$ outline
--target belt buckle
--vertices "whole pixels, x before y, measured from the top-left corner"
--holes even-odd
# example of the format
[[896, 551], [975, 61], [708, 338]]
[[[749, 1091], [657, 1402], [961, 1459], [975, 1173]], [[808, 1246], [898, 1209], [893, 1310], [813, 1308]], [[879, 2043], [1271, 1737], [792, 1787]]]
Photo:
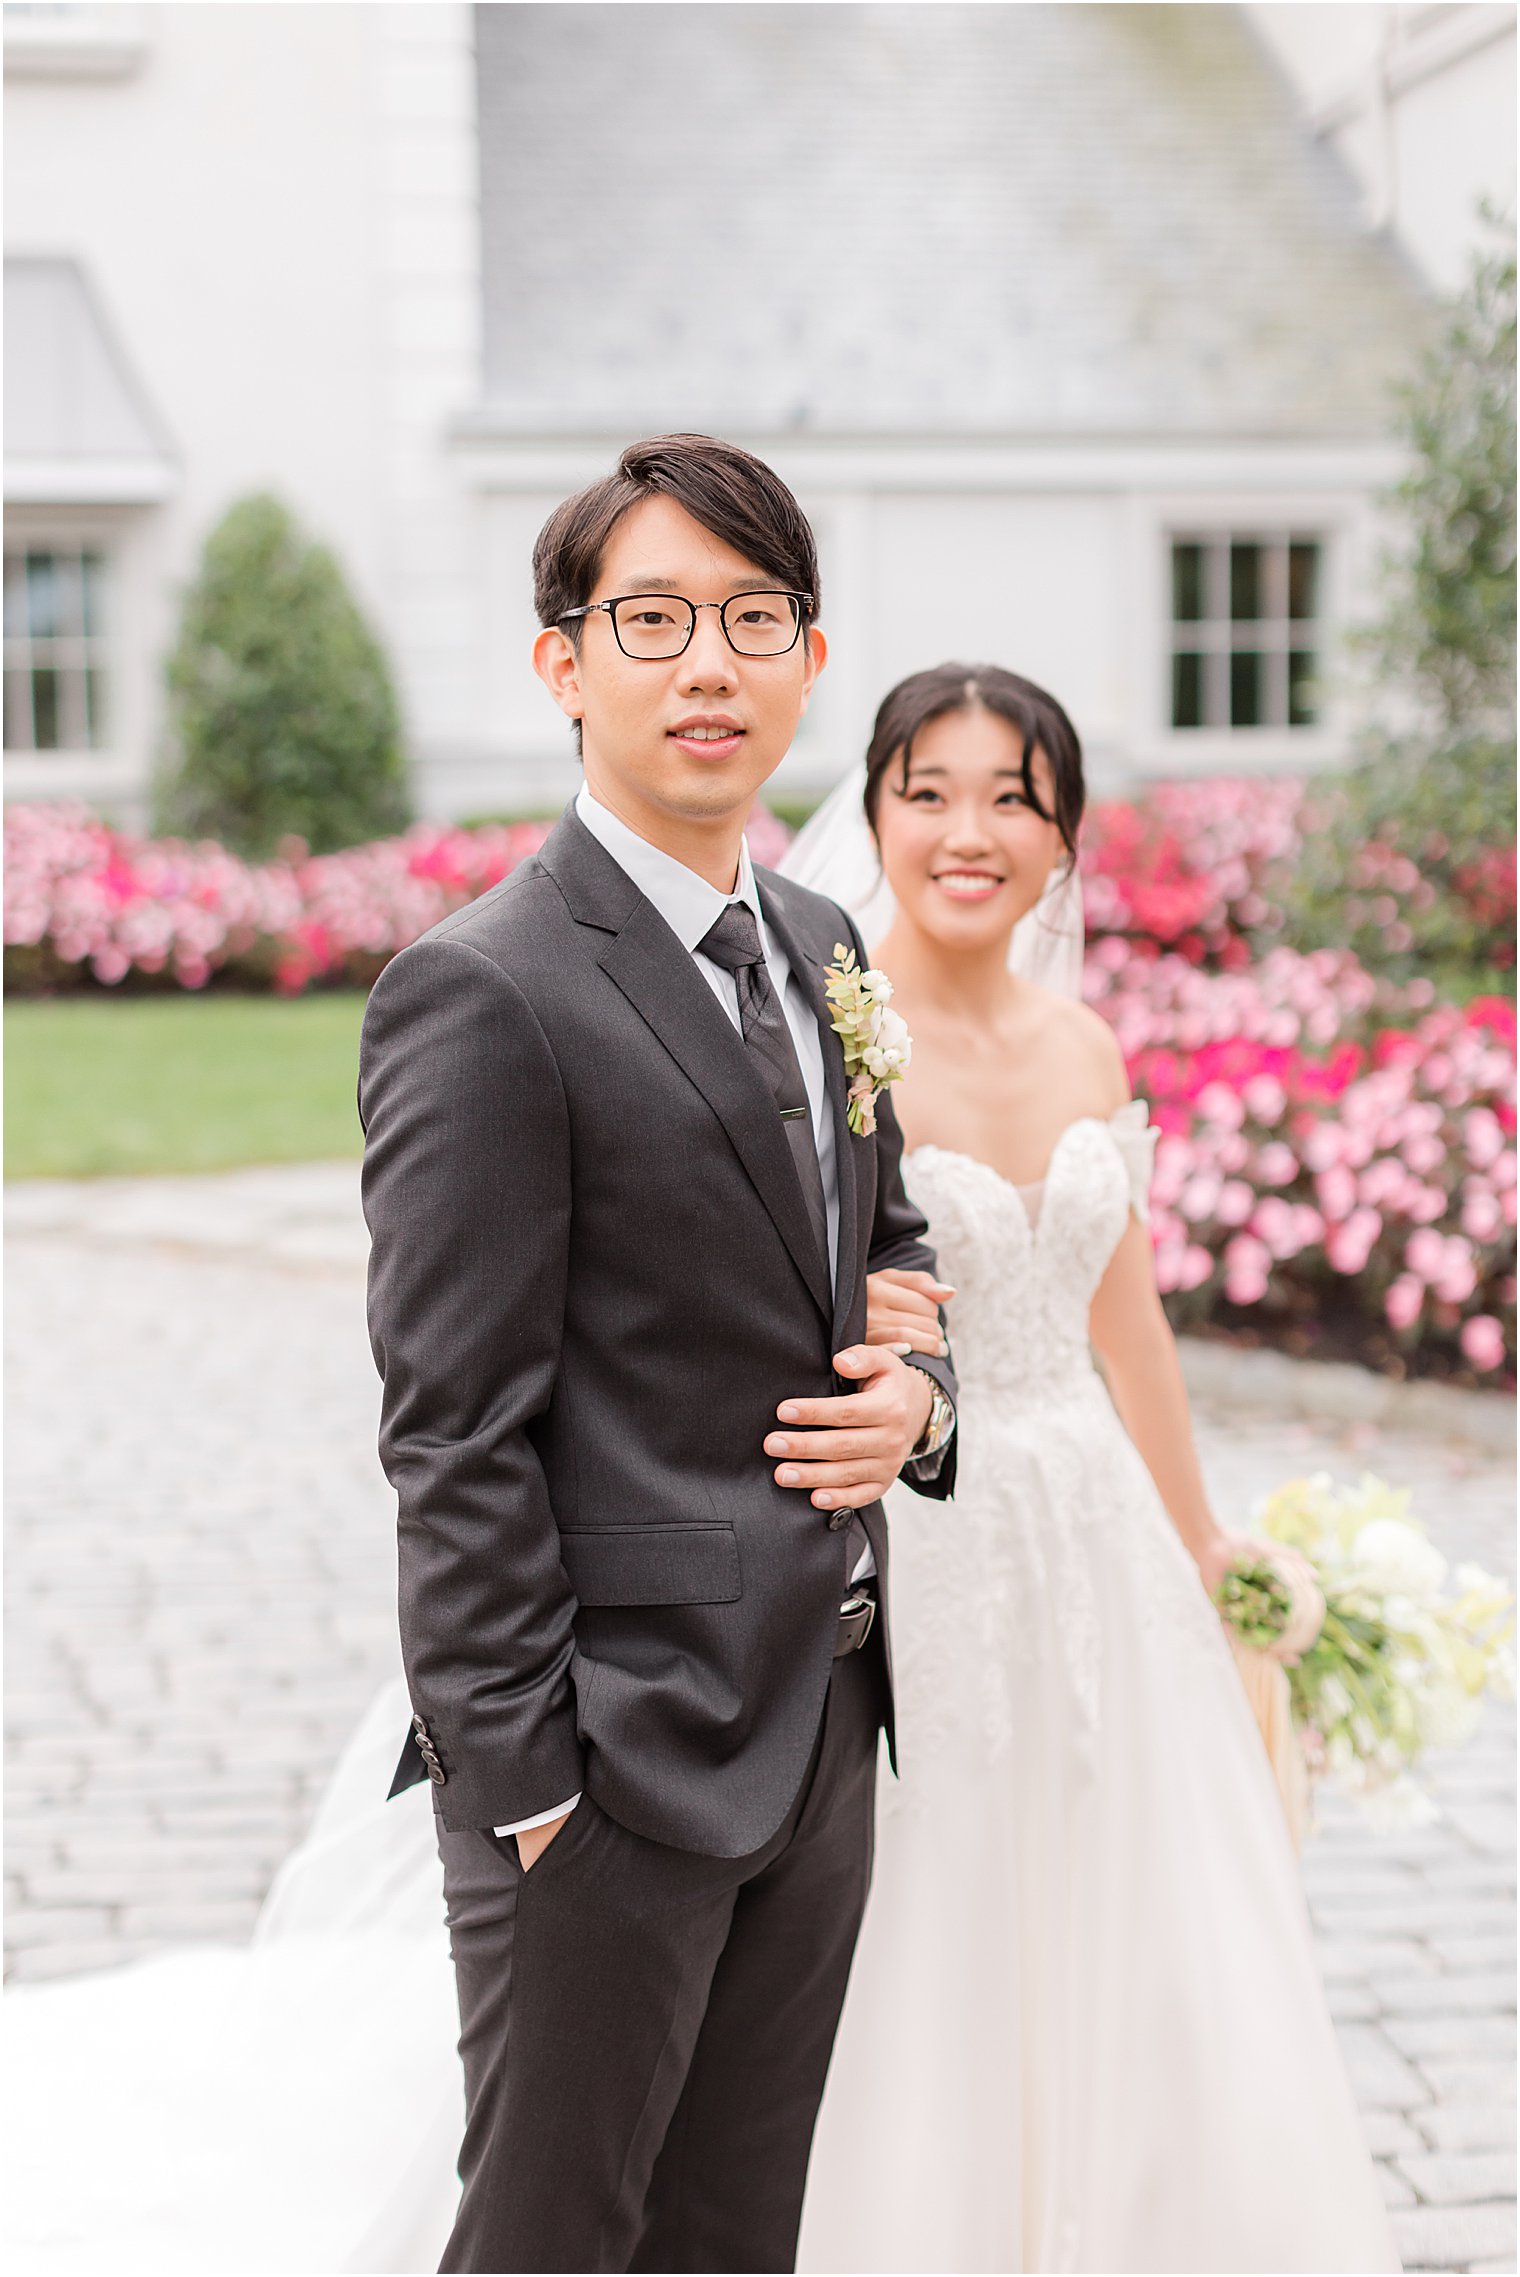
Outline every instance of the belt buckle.
[[861, 1592], [853, 1592], [840, 1606], [840, 1617], [842, 1621], [862, 1613], [866, 1616], [853, 1649], [860, 1649], [868, 1639], [873, 1627], [877, 1609], [877, 1602], [874, 1596]]

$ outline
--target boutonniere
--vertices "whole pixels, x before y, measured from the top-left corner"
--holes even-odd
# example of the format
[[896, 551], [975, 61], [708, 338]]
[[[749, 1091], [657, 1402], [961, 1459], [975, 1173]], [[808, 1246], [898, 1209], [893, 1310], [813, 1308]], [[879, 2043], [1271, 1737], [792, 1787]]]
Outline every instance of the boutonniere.
[[902, 1016], [889, 1008], [893, 987], [885, 973], [873, 968], [859, 970], [854, 952], [836, 943], [834, 952], [836, 963], [826, 968], [826, 999], [831, 1009], [833, 1030], [841, 1039], [849, 1082], [847, 1116], [849, 1127], [856, 1136], [872, 1136], [876, 1127], [876, 1100], [887, 1085], [901, 1077], [911, 1062], [912, 1040]]

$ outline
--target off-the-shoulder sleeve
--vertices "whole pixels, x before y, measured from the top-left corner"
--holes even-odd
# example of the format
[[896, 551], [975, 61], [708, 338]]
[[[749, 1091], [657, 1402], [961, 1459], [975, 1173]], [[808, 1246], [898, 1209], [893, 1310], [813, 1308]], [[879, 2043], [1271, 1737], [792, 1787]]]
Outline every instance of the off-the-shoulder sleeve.
[[1141, 1223], [1150, 1224], [1149, 1192], [1159, 1131], [1150, 1124], [1148, 1101], [1137, 1098], [1128, 1102], [1110, 1117], [1110, 1126], [1129, 1178], [1131, 1207]]

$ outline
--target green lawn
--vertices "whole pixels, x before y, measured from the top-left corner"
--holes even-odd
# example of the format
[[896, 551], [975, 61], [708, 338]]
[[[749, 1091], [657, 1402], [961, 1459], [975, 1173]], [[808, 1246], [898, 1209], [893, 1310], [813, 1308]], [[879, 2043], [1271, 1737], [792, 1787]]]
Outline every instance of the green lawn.
[[5, 1009], [5, 1173], [8, 1178], [206, 1171], [249, 1164], [356, 1156], [362, 1145], [354, 1098], [363, 995], [356, 992], [291, 1000], [233, 995], [10, 1000]]

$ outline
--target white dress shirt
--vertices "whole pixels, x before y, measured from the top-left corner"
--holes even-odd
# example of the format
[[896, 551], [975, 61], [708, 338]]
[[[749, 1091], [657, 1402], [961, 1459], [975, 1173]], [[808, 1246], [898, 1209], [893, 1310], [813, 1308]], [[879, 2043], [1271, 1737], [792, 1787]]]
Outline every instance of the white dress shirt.
[[[754, 914], [768, 971], [795, 1045], [811, 1112], [826, 1210], [831, 1286], [837, 1273], [840, 1202], [835, 1130], [825, 1075], [822, 1034], [814, 1011], [781, 946], [766, 926], [747, 845], [741, 842], [736, 888], [726, 895], [669, 854], [639, 836], [595, 798], [584, 784], [575, 801], [576, 815], [658, 911], [706, 979], [737, 1032], [743, 1034], [735, 975], [696, 950], [729, 902], [742, 901]], [[560, 1817], [580, 1800], [578, 1793], [569, 1802], [495, 1831], [499, 1836], [527, 1830]], [[863, 1581], [875, 1573], [874, 1558], [868, 1549], [858, 1563], [851, 1582]]]

